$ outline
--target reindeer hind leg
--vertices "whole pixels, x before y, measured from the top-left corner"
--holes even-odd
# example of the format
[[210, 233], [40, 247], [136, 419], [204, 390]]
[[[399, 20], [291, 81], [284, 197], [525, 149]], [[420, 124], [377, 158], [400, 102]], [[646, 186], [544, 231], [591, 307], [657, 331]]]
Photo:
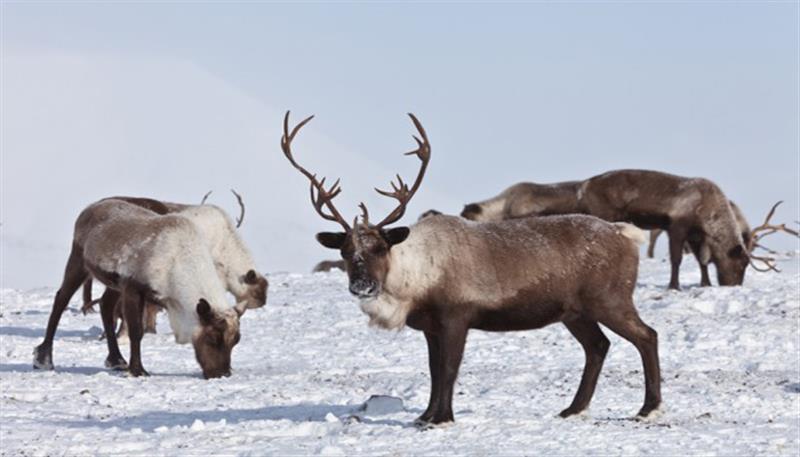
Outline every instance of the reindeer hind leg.
[[656, 331], [644, 323], [638, 315], [631, 301], [617, 308], [618, 312], [608, 314], [600, 319], [601, 323], [623, 338], [632, 343], [637, 349], [642, 359], [645, 381], [645, 395], [644, 404], [636, 416], [645, 417], [658, 408], [661, 402], [660, 373], [658, 350], [658, 336]]
[[53, 369], [52, 356], [52, 346], [55, 335], [60, 319], [70, 300], [77, 290], [84, 282], [88, 278], [88, 273], [85, 268], [82, 253], [82, 249], [73, 243], [72, 249], [67, 264], [61, 286], [56, 294], [46, 330], [44, 341], [34, 349], [34, 360], [33, 367], [37, 369]]

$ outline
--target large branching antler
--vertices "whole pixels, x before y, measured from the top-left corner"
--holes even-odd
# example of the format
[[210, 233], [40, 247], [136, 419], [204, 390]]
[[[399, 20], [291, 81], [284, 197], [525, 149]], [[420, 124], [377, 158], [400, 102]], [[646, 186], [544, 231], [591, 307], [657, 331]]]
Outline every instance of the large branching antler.
[[[777, 208], [783, 201], [778, 201], [769, 211], [763, 223], [750, 231], [750, 239], [747, 247], [749, 253], [751, 266], [756, 270], [761, 272], [774, 271], [778, 272], [780, 271], [775, 265], [775, 258], [768, 256], [757, 256], [752, 253], [757, 248], [761, 248], [772, 254], [776, 252], [765, 247], [758, 242], [768, 235], [781, 231], [796, 237], [800, 237], [798, 231], [789, 228], [784, 224], [771, 224], [770, 220], [774, 214]], [[759, 268], [752, 260], [757, 260], [763, 262], [767, 268]]]
[[429, 162], [431, 148], [425, 131], [418, 119], [411, 113], [408, 114], [419, 133], [421, 139], [415, 135], [412, 136], [418, 144], [418, 148], [412, 151], [405, 153], [405, 155], [415, 155], [420, 159], [421, 163], [419, 172], [415, 181], [410, 188], [402, 179], [398, 173], [397, 177], [397, 185], [391, 180], [392, 191], [386, 191], [376, 188], [375, 190], [380, 194], [397, 200], [399, 204], [389, 215], [376, 225], [377, 229], [400, 220], [404, 214], [408, 203], [420, 186]]
[[[344, 227], [345, 231], [349, 232], [351, 228], [332, 203], [332, 201], [341, 191], [338, 178], [331, 187], [326, 190], [324, 176], [321, 180], [317, 180], [316, 175], [311, 173], [297, 163], [293, 157], [291, 150], [291, 143], [300, 129], [314, 117], [313, 115], [306, 118], [289, 131], [289, 119], [290, 111], [287, 111], [284, 120], [284, 131], [281, 141], [281, 147], [285, 155], [292, 165], [305, 176], [310, 180], [310, 195], [312, 203], [314, 207], [320, 216], [327, 220], [337, 222]], [[324, 212], [323, 207], [327, 207], [329, 214]]]

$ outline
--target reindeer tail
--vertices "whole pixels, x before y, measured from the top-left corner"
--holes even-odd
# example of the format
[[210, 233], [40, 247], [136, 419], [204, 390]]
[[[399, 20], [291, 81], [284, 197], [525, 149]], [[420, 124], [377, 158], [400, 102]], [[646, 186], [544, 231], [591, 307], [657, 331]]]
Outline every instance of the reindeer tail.
[[644, 231], [633, 225], [628, 223], [618, 222], [613, 224], [618, 228], [618, 233], [633, 241], [637, 246], [644, 244], [647, 240], [647, 236]]

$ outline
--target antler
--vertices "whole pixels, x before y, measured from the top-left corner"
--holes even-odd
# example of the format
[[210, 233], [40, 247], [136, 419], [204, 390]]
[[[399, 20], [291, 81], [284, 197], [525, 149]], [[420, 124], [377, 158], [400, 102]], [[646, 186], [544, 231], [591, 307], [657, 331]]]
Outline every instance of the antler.
[[240, 207], [240, 216], [237, 218], [236, 223], [236, 228], [238, 229], [241, 225], [242, 224], [245, 213], [245, 206], [243, 202], [243, 200], [240, 194], [235, 191], [234, 189], [230, 189], [231, 191], [235, 196], [237, 200]]
[[[777, 208], [783, 201], [779, 201], [772, 206], [763, 223], [751, 230], [751, 236], [747, 247], [751, 261], [751, 266], [758, 271], [764, 272], [769, 271], [780, 271], [775, 265], [775, 258], [767, 256], [757, 256], [753, 254], [754, 248], [760, 248], [765, 250], [772, 254], [776, 253], [758, 243], [761, 239], [771, 234], [782, 231], [796, 237], [800, 237], [799, 232], [789, 228], [784, 224], [771, 224], [770, 220], [774, 214]], [[753, 263], [753, 259], [763, 262], [767, 268], [760, 268]]]
[[[310, 116], [299, 123], [289, 133], [289, 119], [290, 111], [287, 111], [284, 120], [284, 131], [281, 141], [281, 146], [284, 154], [294, 167], [310, 180], [310, 194], [312, 203], [319, 215], [327, 220], [337, 222], [344, 227], [345, 231], [349, 232], [351, 228], [332, 203], [332, 201], [341, 191], [338, 179], [327, 191], [324, 186], [326, 177], [318, 181], [316, 175], [311, 173], [297, 163], [293, 158], [290, 146], [295, 136], [302, 127], [311, 120], [314, 116]], [[323, 210], [323, 206], [327, 207], [330, 214], [326, 214]]]
[[211, 194], [213, 191], [214, 190], [209, 190], [203, 197], [201, 201], [200, 205], [204, 205], [207, 199]]
[[377, 228], [393, 223], [400, 219], [404, 214], [407, 205], [418, 189], [421, 183], [430, 159], [430, 145], [425, 131], [418, 119], [411, 113], [408, 114], [422, 138], [422, 140], [414, 134], [413, 137], [418, 145], [418, 149], [405, 153], [405, 155], [416, 155], [421, 161], [421, 166], [414, 184], [410, 188], [403, 181], [399, 174], [397, 176], [397, 186], [392, 180], [390, 183], [392, 187], [393, 191], [386, 191], [379, 189], [374, 189], [380, 194], [398, 200], [399, 204], [389, 215], [376, 225]]

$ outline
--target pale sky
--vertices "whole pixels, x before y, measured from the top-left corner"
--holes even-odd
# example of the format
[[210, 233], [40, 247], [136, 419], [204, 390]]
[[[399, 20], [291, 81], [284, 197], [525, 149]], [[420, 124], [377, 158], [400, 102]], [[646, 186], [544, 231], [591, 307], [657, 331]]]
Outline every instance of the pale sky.
[[[286, 163], [278, 146], [282, 113], [291, 108], [297, 121], [309, 114], [318, 115], [297, 138], [296, 158], [321, 174], [341, 178], [344, 190], [337, 207], [352, 218], [359, 200], [367, 201], [375, 219], [393, 207], [371, 189], [385, 186], [396, 171], [412, 180], [418, 163], [400, 154], [412, 148], [414, 130], [405, 113], [414, 111], [427, 129], [432, 145], [432, 161], [424, 183], [403, 221], [410, 224], [427, 208], [458, 214], [463, 204], [487, 198], [518, 181], [548, 182], [586, 178], [615, 168], [644, 168], [713, 179], [755, 225], [775, 200], [786, 200], [775, 220], [799, 221], [800, 148], [798, 70], [800, 8], [796, 2], [550, 3], [323, 4], [227, 3], [3, 3], [0, 142], [2, 183], [0, 201], [0, 287], [58, 286], [67, 256], [75, 216], [90, 202], [109, 195], [142, 195], [176, 201], [194, 201], [213, 188], [212, 201], [236, 213], [231, 186], [243, 193], [249, 210], [242, 232], [263, 271], [308, 271], [319, 260], [338, 256], [314, 243], [313, 233], [338, 227], [317, 217], [307, 198], [307, 182]], [[768, 244], [784, 250], [797, 248], [797, 242], [779, 234]]]

